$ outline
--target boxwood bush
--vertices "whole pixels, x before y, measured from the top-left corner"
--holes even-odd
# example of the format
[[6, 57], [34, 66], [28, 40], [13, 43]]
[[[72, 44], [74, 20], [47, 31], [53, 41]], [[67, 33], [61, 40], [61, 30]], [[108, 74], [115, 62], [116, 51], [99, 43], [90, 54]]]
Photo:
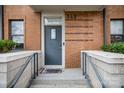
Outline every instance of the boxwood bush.
[[102, 50], [109, 52], [120, 53], [124, 54], [124, 42], [119, 42], [115, 43], [111, 43], [110, 45], [106, 45], [102, 46]]
[[11, 40], [0, 40], [0, 53], [3, 53], [8, 52], [15, 48], [16, 47], [16, 43]]

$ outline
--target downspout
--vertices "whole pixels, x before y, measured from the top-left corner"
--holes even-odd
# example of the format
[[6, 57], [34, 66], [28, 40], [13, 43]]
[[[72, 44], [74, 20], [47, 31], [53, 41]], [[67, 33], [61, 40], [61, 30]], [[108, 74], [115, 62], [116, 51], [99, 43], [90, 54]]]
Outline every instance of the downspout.
[[2, 39], [4, 39], [4, 5], [2, 5]]
[[2, 9], [2, 5], [0, 5], [0, 41], [2, 38], [2, 32], [3, 28], [2, 23], [3, 18], [1, 17], [3, 16]]
[[106, 8], [104, 8], [103, 11], [103, 31], [104, 41], [103, 39], [104, 45], [107, 45], [107, 38], [106, 25]]

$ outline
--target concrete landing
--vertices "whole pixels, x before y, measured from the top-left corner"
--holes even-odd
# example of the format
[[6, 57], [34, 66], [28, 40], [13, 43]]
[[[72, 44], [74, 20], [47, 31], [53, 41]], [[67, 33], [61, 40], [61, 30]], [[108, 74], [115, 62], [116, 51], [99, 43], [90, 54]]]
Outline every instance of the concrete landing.
[[48, 74], [50, 73], [45, 74], [41, 74], [34, 80], [33, 81], [31, 87], [32, 88], [89, 88], [91, 87], [89, 83], [86, 79], [83, 78], [82, 74], [82, 70], [78, 68], [74, 69], [63, 69], [62, 73], [56, 73], [52, 74], [54, 73], [50, 74], [52, 73]]

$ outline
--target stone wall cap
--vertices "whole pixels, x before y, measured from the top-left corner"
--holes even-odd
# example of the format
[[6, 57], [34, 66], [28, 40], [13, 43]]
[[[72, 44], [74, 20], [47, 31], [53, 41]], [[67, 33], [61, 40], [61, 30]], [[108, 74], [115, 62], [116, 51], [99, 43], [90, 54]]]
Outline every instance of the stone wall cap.
[[109, 52], [99, 51], [101, 50], [97, 51], [99, 50], [93, 50], [83, 51], [82, 49], [81, 53], [84, 53], [82, 52], [86, 53], [91, 56], [103, 61], [110, 64], [124, 64], [124, 54], [115, 53]]
[[39, 50], [37, 51], [21, 51], [8, 53], [4, 53], [0, 54], [0, 63], [5, 62], [9, 62], [13, 60], [15, 60], [29, 56], [33, 54], [34, 53], [41, 53], [41, 51]]

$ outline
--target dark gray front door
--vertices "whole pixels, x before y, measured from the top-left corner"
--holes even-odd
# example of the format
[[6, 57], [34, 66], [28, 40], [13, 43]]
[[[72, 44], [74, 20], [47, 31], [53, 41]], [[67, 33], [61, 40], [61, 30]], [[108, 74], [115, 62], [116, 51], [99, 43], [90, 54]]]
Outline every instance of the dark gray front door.
[[62, 27], [60, 26], [45, 26], [45, 65], [62, 65]]

